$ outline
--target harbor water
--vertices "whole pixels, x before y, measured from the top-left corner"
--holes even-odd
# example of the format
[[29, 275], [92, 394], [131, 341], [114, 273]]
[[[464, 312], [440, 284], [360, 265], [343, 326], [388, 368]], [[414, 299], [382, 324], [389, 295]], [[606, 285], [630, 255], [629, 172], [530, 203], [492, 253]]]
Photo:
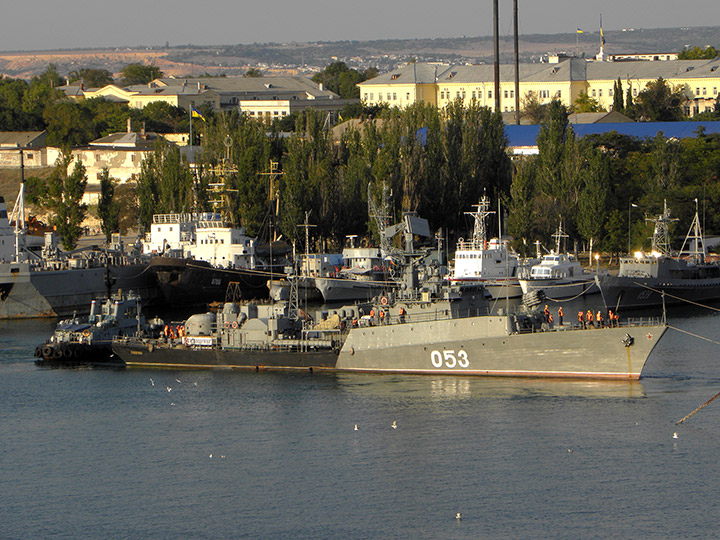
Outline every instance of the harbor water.
[[54, 321], [0, 322], [0, 539], [192, 538], [329, 539], [666, 538], [708, 538], [717, 536], [720, 429], [720, 398], [679, 426], [674, 423], [720, 391], [720, 313], [676, 310], [669, 315], [672, 328], [652, 354], [638, 383], [454, 377], [102, 369], [52, 369], [35, 366], [33, 348], [53, 331]]

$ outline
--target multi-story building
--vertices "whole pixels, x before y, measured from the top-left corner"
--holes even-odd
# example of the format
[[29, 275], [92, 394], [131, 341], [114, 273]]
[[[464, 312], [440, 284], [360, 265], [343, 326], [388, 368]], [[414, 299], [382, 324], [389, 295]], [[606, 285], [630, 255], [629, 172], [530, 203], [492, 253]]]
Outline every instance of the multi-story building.
[[[621, 80], [624, 96], [628, 89], [634, 97], [650, 83], [661, 77], [674, 87], [682, 87], [688, 100], [685, 107], [686, 114], [691, 115], [708, 110], [712, 110], [720, 88], [720, 58], [709, 60], [670, 60], [659, 62], [637, 61], [611, 62], [589, 61], [579, 58], [557, 58], [557, 62], [519, 65], [521, 107], [531, 93], [543, 104], [557, 98], [568, 107], [583, 93], [596, 100], [603, 109], [612, 110], [614, 88], [617, 80]], [[490, 65], [460, 65], [410, 64], [358, 84], [362, 101], [368, 105], [388, 104], [392, 106], [404, 107], [415, 102], [423, 102], [442, 107], [457, 99], [468, 105], [474, 100], [478, 104], [495, 109], [494, 82], [494, 67]], [[515, 107], [515, 95], [514, 66], [500, 65], [500, 107], [503, 112], [513, 111]]]
[[305, 77], [224, 77], [202, 78], [159, 78], [147, 84], [122, 87], [113, 84], [97, 89], [83, 89], [77, 86], [67, 86], [61, 88], [69, 98], [76, 99], [100, 97], [113, 101], [125, 103], [134, 108], [143, 108], [150, 103], [163, 102], [186, 109], [203, 105], [215, 110], [238, 110], [247, 114], [251, 117], [268, 121], [310, 108], [331, 113], [338, 113], [346, 104], [357, 100], [342, 99], [338, 95]]

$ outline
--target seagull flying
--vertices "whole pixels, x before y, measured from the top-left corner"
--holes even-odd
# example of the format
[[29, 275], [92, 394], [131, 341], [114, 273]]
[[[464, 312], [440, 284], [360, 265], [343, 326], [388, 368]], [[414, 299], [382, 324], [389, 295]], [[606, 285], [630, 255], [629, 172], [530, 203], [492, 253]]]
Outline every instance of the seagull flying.
[[396, 421], [392, 421], [394, 422], [391, 425], [391, 426], [393, 429], [397, 429], [397, 425]]
[[154, 386], [155, 386], [154, 380], [151, 378], [150, 379], [151, 385]]

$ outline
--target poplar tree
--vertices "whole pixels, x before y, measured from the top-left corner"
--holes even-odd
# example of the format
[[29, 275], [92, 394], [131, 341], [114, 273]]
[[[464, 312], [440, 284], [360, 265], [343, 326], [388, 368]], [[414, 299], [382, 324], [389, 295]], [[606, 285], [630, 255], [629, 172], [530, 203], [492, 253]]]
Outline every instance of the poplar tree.
[[100, 174], [100, 197], [98, 203], [98, 216], [101, 221], [101, 229], [105, 236], [108, 243], [110, 241], [112, 233], [118, 231], [119, 227], [119, 223], [120, 207], [118, 202], [114, 200], [115, 190], [115, 181], [110, 177], [108, 168], [103, 168]]
[[82, 201], [87, 183], [86, 169], [80, 161], [75, 161], [73, 166], [72, 173], [68, 174], [68, 169], [73, 162], [73, 156], [69, 149], [65, 149], [60, 157], [48, 181], [48, 197], [46, 205], [54, 214], [51, 220], [59, 235], [64, 249], [71, 250], [76, 247], [82, 231], [81, 225], [86, 215], [87, 207]]
[[622, 89], [622, 83], [619, 77], [615, 84], [613, 95], [613, 110], [619, 112], [624, 112], [624, 105]]

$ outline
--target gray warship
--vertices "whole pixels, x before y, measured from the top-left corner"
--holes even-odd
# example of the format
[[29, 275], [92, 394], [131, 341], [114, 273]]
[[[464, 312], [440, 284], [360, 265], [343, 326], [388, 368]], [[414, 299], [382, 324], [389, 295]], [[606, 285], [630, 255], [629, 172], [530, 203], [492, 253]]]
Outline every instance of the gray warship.
[[392, 373], [436, 375], [469, 375], [633, 380], [640, 378], [644, 365], [667, 328], [660, 319], [634, 319], [614, 327], [591, 329], [548, 323], [542, 314], [512, 314], [503, 307], [491, 315], [485, 294], [467, 295], [449, 289], [436, 298], [427, 290], [413, 297], [380, 296], [372, 302], [309, 314], [299, 309], [294, 301], [266, 305], [225, 303], [220, 310], [191, 316], [184, 324], [184, 336], [179, 339], [120, 337], [113, 340], [113, 351], [128, 367], [167, 368], [223, 368], [253, 370], [297, 370], [333, 372]]
[[602, 275], [596, 277], [605, 305], [616, 310], [658, 306], [664, 302], [668, 304], [686, 302], [706, 302], [720, 299], [720, 263], [709, 260], [701, 228], [696, 199], [696, 213], [679, 253], [675, 253], [671, 250], [669, 237], [670, 211], [665, 203], [662, 215], [647, 220], [654, 223], [651, 253], [638, 252], [633, 256], [620, 258], [620, 265], [617, 275]]
[[25, 220], [22, 187], [14, 211], [15, 227], [11, 227], [4, 198], [0, 197], [0, 319], [40, 318], [45, 317], [66, 317], [75, 314], [86, 314], [93, 298], [110, 294], [119, 290], [133, 290], [142, 297], [143, 302], [148, 303], [157, 295], [155, 276], [148, 269], [148, 262], [125, 252], [122, 240], [117, 234], [114, 241], [106, 250], [95, 247], [64, 253], [58, 248], [54, 233], [45, 233], [41, 246], [33, 245], [24, 227]]

